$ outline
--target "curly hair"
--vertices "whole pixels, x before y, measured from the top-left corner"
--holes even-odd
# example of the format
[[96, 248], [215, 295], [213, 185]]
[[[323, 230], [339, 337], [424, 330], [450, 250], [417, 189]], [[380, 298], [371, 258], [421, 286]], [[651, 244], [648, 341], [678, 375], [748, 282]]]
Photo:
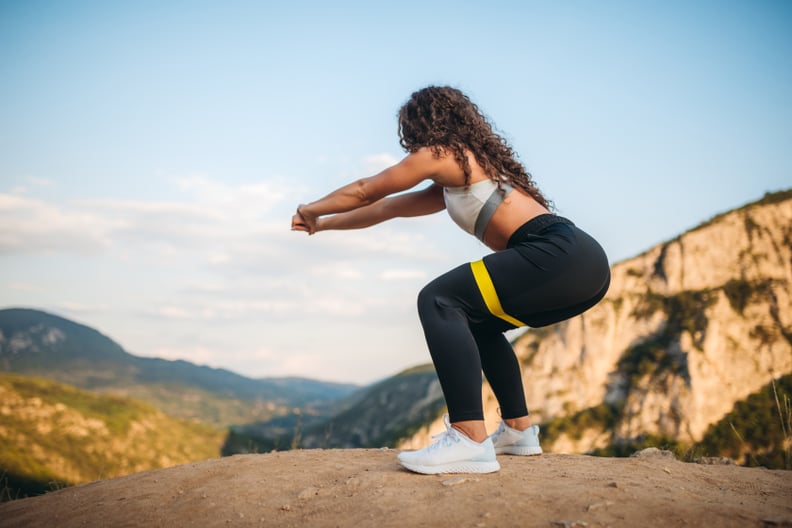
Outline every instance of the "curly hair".
[[407, 151], [413, 153], [423, 147], [430, 148], [438, 158], [444, 150], [450, 151], [465, 174], [465, 186], [469, 185], [471, 170], [465, 151], [469, 149], [490, 178], [501, 188], [504, 183], [508, 183], [524, 191], [545, 207], [550, 207], [550, 202], [543, 196], [522, 164], [516, 160], [514, 152], [505, 139], [495, 132], [492, 126], [476, 105], [460, 90], [445, 86], [429, 86], [413, 93], [410, 98], [400, 109], [398, 115], [400, 144]]

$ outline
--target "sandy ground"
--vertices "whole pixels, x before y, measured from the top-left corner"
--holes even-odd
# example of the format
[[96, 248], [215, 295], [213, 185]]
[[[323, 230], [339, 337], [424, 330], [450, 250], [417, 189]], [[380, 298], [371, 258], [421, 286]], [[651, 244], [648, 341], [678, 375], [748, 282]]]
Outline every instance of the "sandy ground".
[[792, 527], [792, 472], [722, 465], [684, 463], [655, 454], [634, 458], [601, 458], [576, 455], [547, 454], [536, 457], [499, 457], [502, 469], [495, 474], [427, 476], [406, 472], [396, 463], [394, 450], [304, 450], [216, 459], [86, 484], [0, 505], [0, 527], [180, 527], [184, 526], [367, 527], [413, 526], [462, 527], [554, 526], [565, 527], [676, 527], [705, 526], [724, 527], [779, 526]]

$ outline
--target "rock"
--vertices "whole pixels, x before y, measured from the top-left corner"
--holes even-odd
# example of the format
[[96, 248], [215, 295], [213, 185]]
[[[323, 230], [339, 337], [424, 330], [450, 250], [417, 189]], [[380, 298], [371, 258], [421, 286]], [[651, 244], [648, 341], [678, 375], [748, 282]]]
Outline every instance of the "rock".
[[453, 486], [469, 482], [479, 481], [479, 478], [469, 477], [456, 477], [442, 481], [442, 486]]
[[735, 465], [735, 462], [731, 459], [727, 457], [699, 457], [693, 461], [698, 464], [709, 465]]
[[671, 451], [665, 450], [661, 450], [654, 447], [650, 447], [636, 452], [629, 456], [632, 458], [661, 459], [669, 459], [676, 460], [675, 455]]
[[773, 519], [763, 519], [762, 522], [764, 528], [792, 528], [792, 518], [777, 518]]
[[561, 528], [584, 528], [588, 526], [587, 522], [579, 520], [564, 520], [560, 521], [554, 521], [552, 524]]
[[601, 501], [590, 503], [586, 508], [586, 512], [595, 511], [601, 509], [606, 508], [614, 504], [612, 501], [607, 500]]
[[318, 493], [318, 489], [313, 487], [309, 487], [301, 491], [298, 495], [298, 499], [307, 499], [316, 496]]

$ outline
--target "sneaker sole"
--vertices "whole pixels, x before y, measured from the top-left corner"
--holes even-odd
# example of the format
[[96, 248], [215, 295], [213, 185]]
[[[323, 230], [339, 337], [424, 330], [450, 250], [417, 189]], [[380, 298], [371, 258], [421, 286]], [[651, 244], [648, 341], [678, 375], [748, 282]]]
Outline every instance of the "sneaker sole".
[[495, 448], [496, 454], [519, 455], [524, 456], [541, 455], [543, 452], [540, 446], [504, 446], [506, 447]]
[[402, 462], [400, 460], [400, 464], [407, 469], [414, 472], [424, 474], [464, 473], [490, 473], [500, 471], [500, 464], [496, 461], [488, 462], [466, 461], [456, 462], [433, 466], [425, 466]]

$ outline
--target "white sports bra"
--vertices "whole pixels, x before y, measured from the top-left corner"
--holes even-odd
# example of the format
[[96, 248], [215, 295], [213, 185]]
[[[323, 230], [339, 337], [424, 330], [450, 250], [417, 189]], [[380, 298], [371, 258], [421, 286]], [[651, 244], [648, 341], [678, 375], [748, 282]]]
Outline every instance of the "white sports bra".
[[484, 233], [496, 209], [504, 199], [514, 188], [507, 184], [502, 184], [503, 194], [498, 188], [497, 183], [488, 178], [465, 187], [444, 187], [444, 199], [447, 211], [454, 222], [467, 232], [476, 236], [479, 240], [483, 240]]

